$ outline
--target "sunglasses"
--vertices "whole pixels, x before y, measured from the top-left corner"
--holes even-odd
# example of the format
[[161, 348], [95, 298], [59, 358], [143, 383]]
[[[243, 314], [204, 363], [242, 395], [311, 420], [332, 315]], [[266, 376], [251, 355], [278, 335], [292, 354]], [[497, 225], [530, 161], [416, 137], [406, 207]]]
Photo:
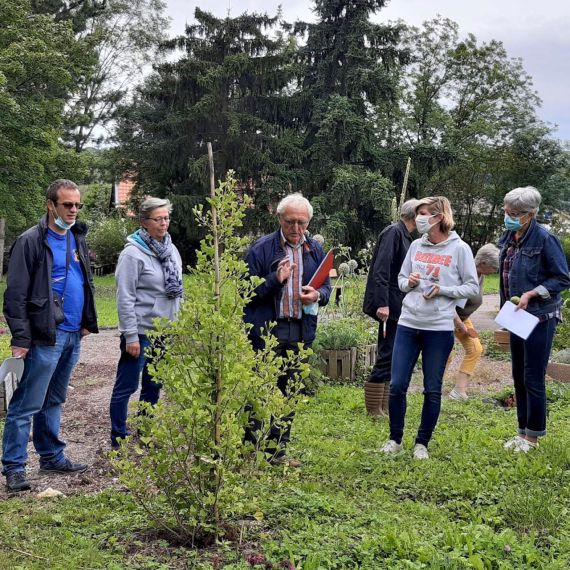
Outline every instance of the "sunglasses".
[[83, 203], [75, 202], [62, 202], [60, 203], [54, 202], [55, 205], [61, 205], [65, 208], [69, 210], [70, 210], [75, 207], [76, 209], [80, 210], [82, 209], [84, 205]]

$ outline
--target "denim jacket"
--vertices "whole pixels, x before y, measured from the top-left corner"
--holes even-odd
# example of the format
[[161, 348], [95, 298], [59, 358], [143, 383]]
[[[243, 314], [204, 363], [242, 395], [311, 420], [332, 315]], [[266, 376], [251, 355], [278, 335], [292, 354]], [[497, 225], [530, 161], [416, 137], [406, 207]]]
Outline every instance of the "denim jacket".
[[[540, 286], [544, 288], [539, 290], [540, 295], [530, 300], [527, 310], [531, 314], [539, 316], [548, 314], [560, 307], [562, 302], [560, 293], [570, 287], [570, 279], [567, 262], [559, 239], [533, 219], [528, 229], [522, 239], [512, 261], [509, 273], [509, 291], [511, 296], [519, 296]], [[513, 232], [507, 230], [499, 239], [500, 255], [500, 301], [502, 306], [506, 300], [503, 281], [503, 265]]]

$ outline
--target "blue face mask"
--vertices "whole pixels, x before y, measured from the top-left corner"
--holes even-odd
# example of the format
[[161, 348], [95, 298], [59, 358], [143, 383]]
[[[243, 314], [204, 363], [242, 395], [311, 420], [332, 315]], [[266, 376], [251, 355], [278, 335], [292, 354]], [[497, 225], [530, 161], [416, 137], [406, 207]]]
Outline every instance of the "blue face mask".
[[55, 212], [54, 214], [54, 222], [57, 227], [63, 230], [70, 230], [73, 226], [75, 224], [75, 220], [74, 222], [70, 224], [65, 222], [61, 217], [55, 215]]
[[510, 231], [516, 231], [521, 229], [522, 225], [520, 221], [520, 216], [519, 218], [508, 216], [510, 215], [505, 214], [504, 219], [504, 224], [506, 229]]

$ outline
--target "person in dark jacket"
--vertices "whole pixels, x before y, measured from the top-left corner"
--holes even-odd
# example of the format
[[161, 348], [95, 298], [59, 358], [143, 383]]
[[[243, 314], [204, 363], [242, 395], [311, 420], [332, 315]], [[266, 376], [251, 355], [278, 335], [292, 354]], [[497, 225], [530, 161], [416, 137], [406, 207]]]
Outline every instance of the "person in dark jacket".
[[535, 220], [541, 201], [541, 194], [534, 187], [522, 187], [509, 191], [504, 198], [504, 222], [506, 231], [499, 240], [500, 256], [500, 296], [501, 306], [508, 300], [518, 296], [518, 309], [523, 309], [537, 317], [539, 322], [526, 340], [512, 333], [510, 339], [512, 370], [517, 406], [518, 433], [504, 444], [505, 448], [526, 453], [538, 446], [538, 437], [546, 435], [546, 402], [545, 375], [557, 323], [561, 320], [562, 299], [560, 293], [570, 287], [570, 281], [567, 262], [559, 239]]
[[[245, 309], [244, 320], [252, 325], [249, 333], [250, 341], [255, 349], [264, 348], [262, 329], [270, 330], [278, 339], [276, 350], [279, 356], [285, 356], [287, 351], [298, 352], [298, 343], [310, 347], [316, 336], [318, 307], [328, 304], [331, 291], [329, 279], [317, 290], [307, 284], [326, 255], [320, 244], [305, 234], [314, 210], [309, 201], [297, 192], [284, 198], [277, 206], [277, 213], [280, 229], [259, 239], [248, 251], [246, 259], [250, 275], [264, 278], [264, 282], [257, 287], [254, 296]], [[286, 456], [285, 449], [290, 437], [292, 417], [282, 418], [280, 424], [286, 426], [279, 429], [274, 425], [269, 436], [277, 443], [277, 450], [271, 459], [273, 463], [287, 463], [291, 466], [299, 466], [298, 462]], [[286, 395], [288, 382], [294, 371], [288, 371], [277, 379], [278, 388]]]
[[88, 465], [72, 462], [64, 453], [65, 443], [59, 439], [61, 406], [64, 402], [71, 373], [79, 358], [81, 337], [98, 332], [92, 278], [85, 236], [87, 229], [84, 223], [75, 221], [81, 207], [79, 190], [75, 182], [59, 179], [47, 188], [47, 213], [38, 224], [18, 237], [11, 249], [4, 303], [4, 315], [12, 335], [11, 344], [12, 356], [25, 359], [24, 372], [10, 402], [4, 427], [2, 465], [9, 491], [21, 491], [31, 488], [25, 472], [28, 439], [33, 418], [33, 443], [40, 457], [40, 473], [69, 473], [85, 471]]
[[397, 277], [412, 240], [411, 234], [416, 228], [415, 220], [417, 200], [412, 199], [402, 205], [399, 221], [386, 227], [379, 236], [371, 262], [364, 297], [363, 312], [380, 323], [378, 332], [377, 355], [376, 361], [364, 386], [366, 412], [373, 417], [388, 415], [389, 387], [393, 346], [404, 293], [399, 289]]

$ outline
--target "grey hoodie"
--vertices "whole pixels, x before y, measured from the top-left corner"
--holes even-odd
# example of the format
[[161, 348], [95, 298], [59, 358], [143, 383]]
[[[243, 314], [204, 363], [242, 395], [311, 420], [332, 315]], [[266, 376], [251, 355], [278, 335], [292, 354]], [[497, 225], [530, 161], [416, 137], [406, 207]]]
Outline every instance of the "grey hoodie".
[[[462, 241], [456, 232], [451, 231], [447, 240], [434, 245], [429, 240], [427, 234], [412, 242], [398, 276], [398, 283], [401, 290], [406, 293], [403, 303], [399, 324], [415, 329], [441, 331], [453, 331], [456, 307], [461, 300], [478, 295], [479, 286], [475, 264], [470, 247]], [[428, 288], [433, 283], [440, 285], [440, 292], [435, 298], [427, 300], [423, 295], [422, 287]], [[422, 278], [421, 284], [412, 289], [408, 285], [408, 279], [411, 272], [418, 272]]]
[[[129, 237], [128, 242], [119, 257], [115, 273], [116, 281], [116, 294], [119, 319], [119, 331], [124, 335], [127, 343], [138, 342], [138, 334], [144, 334], [153, 328], [153, 320], [158, 317], [170, 320], [175, 320], [179, 311], [182, 299], [178, 298], [170, 299], [165, 295], [165, 285], [162, 265], [158, 258], [149, 250], [145, 250]], [[182, 262], [179, 252], [173, 244], [175, 264], [182, 268]]]

